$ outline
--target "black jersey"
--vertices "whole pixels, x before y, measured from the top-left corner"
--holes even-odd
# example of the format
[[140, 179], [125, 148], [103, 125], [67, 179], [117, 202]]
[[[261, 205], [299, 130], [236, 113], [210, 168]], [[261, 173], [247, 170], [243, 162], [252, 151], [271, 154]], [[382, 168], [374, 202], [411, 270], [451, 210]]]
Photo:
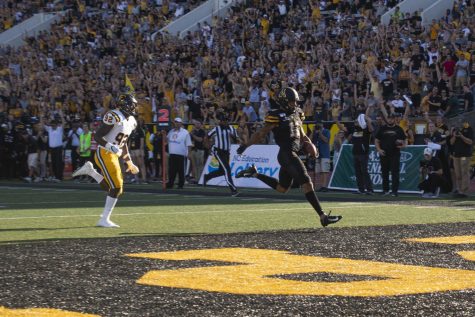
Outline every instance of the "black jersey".
[[296, 108], [290, 112], [279, 109], [270, 110], [265, 119], [265, 122], [271, 124], [279, 124], [271, 131], [273, 132], [276, 144], [283, 150], [295, 151], [295, 152], [299, 151], [300, 147], [301, 130], [302, 122], [305, 117], [303, 112], [300, 108]]
[[133, 131], [132, 132], [129, 138], [129, 149], [132, 150], [139, 150], [141, 145], [141, 139], [143, 139], [145, 138], [145, 134], [143, 130], [140, 128], [138, 128]]

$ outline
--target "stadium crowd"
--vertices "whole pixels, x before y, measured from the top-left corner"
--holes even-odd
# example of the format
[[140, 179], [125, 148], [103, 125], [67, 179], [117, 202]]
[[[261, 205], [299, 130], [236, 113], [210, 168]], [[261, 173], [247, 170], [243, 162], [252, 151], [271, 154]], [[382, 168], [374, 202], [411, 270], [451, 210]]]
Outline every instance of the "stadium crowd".
[[[419, 13], [403, 14], [396, 10], [388, 26], [380, 24], [380, 16], [399, 1], [335, 0], [247, 1], [242, 5], [235, 5], [225, 19], [214, 17], [210, 24], [204, 23], [180, 40], [169, 34], [151, 35], [176, 15], [181, 3], [173, 7], [168, 1], [109, 1], [64, 1], [70, 11], [49, 31], [26, 39], [26, 44], [18, 49], [2, 48], [0, 58], [0, 102], [2, 177], [29, 177], [27, 153], [49, 149], [42, 137], [55, 124], [63, 127], [62, 149], [78, 147], [73, 130], [85, 126], [93, 132], [102, 115], [114, 105], [114, 98], [123, 87], [125, 76], [131, 79], [139, 100], [144, 142], [142, 147], [149, 170], [142, 181], [159, 176], [158, 161], [161, 136], [142, 123], [155, 123], [159, 106], [170, 106], [173, 118], [180, 117], [185, 124], [203, 123], [210, 128], [216, 124], [216, 113], [227, 112], [244, 140], [256, 130], [273, 104], [275, 93], [284, 85], [295, 87], [304, 100], [301, 105], [308, 121], [329, 124], [340, 121], [350, 127], [359, 114], [364, 113], [373, 121], [375, 135], [389, 115], [394, 115], [408, 137], [408, 144], [424, 144], [434, 131], [429, 132], [432, 124], [447, 144], [440, 152], [449, 159], [450, 149], [446, 141], [452, 131], [445, 123], [446, 118], [473, 110], [473, 94], [475, 79], [474, 1], [455, 1], [455, 6], [443, 17], [424, 28]], [[417, 138], [414, 122], [422, 120], [428, 124], [424, 137]], [[336, 156], [345, 139], [343, 132], [330, 147]], [[35, 172], [38, 180], [56, 173], [45, 171]], [[39, 165], [44, 166], [51, 160], [39, 154]], [[196, 5], [196, 1], [188, 0], [187, 5]]]
[[19, 23], [29, 18], [34, 14], [42, 12], [57, 12], [69, 10], [77, 11], [81, 15], [89, 15], [97, 13], [99, 11], [109, 11], [114, 15], [127, 12], [125, 13], [132, 15], [139, 20], [144, 21], [148, 20], [149, 25], [156, 31], [173, 20], [185, 14], [200, 4], [201, 0], [179, 0], [175, 1], [163, 0], [143, 0], [125, 1], [109, 0], [105, 1], [83, 0], [66, 0], [56, 1], [36, 0], [32, 1], [14, 0], [8, 0], [0, 2], [0, 18], [2, 22], [0, 25], [0, 32], [7, 30]]

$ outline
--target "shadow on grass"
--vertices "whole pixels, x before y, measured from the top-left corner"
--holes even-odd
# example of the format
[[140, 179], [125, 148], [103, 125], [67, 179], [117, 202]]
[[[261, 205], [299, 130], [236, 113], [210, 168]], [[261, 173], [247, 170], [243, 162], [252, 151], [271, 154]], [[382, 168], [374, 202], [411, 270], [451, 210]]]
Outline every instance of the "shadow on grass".
[[4, 229], [0, 229], [0, 233], [5, 232], [15, 232], [20, 231], [18, 232], [29, 231], [46, 231], [61, 230], [80, 229], [90, 228], [94, 228], [94, 226], [84, 226], [80, 227], [72, 227], [52, 228], [18, 228]]

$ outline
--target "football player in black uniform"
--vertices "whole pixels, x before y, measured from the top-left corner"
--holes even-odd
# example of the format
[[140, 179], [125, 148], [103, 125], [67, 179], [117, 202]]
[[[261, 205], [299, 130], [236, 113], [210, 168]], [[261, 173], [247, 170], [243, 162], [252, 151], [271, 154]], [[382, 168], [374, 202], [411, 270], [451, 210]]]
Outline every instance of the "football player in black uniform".
[[259, 143], [271, 130], [274, 135], [276, 143], [279, 146], [278, 161], [281, 166], [278, 180], [263, 174], [258, 173], [254, 165], [238, 173], [235, 178], [246, 177], [254, 177], [260, 180], [272, 188], [282, 193], [286, 193], [291, 187], [293, 181], [296, 181], [302, 188], [308, 201], [319, 215], [322, 226], [326, 226], [338, 222], [343, 216], [331, 216], [324, 213], [314, 189], [311, 179], [306, 170], [304, 164], [297, 154], [301, 146], [301, 142], [311, 142], [304, 132], [302, 126], [302, 121], [304, 117], [302, 110], [297, 105], [297, 101], [300, 101], [297, 91], [289, 87], [281, 90], [276, 98], [279, 109], [271, 110], [266, 117], [264, 127], [253, 134], [248, 144], [241, 145], [237, 150], [237, 154], [242, 154], [248, 146]]

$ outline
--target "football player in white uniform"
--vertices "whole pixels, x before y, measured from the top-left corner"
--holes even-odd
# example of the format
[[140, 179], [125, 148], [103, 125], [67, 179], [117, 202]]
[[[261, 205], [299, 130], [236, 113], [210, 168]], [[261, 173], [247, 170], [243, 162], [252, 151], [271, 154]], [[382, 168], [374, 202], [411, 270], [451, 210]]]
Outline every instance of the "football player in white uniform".
[[92, 163], [88, 162], [73, 173], [73, 177], [81, 175], [88, 175], [96, 180], [108, 193], [106, 200], [105, 207], [97, 226], [111, 228], [120, 227], [109, 219], [117, 200], [123, 191], [123, 177], [119, 162], [119, 158], [123, 159], [127, 165], [127, 170], [134, 174], [139, 173], [139, 169], [132, 161], [128, 151], [127, 142], [129, 136], [136, 127], [137, 123], [134, 117], [137, 105], [137, 101], [132, 93], [126, 93], [120, 95], [117, 102], [117, 109], [108, 111], [103, 118], [103, 122], [96, 133], [95, 138], [99, 145], [95, 155], [95, 161], [102, 173], [102, 175], [95, 170]]

